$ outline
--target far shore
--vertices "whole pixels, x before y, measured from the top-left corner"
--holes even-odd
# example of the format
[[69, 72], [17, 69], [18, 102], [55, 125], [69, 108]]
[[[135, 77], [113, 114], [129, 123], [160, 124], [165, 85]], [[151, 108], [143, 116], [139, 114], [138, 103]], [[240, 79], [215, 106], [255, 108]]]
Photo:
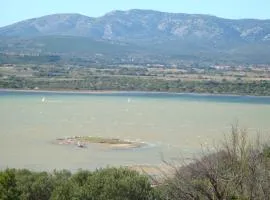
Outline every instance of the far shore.
[[234, 94], [216, 93], [190, 93], [180, 92], [160, 91], [137, 91], [107, 90], [84, 90], [60, 89], [56, 90], [44, 89], [22, 89], [4, 88], [0, 88], [0, 92], [19, 92], [38, 93], [51, 93], [70, 94], [133, 94], [131, 93], [136, 94], [134, 93], [141, 94], [166, 94], [185, 95], [204, 96], [211, 96], [238, 97], [252, 97], [269, 98], [270, 96], [262, 96], [238, 94]]

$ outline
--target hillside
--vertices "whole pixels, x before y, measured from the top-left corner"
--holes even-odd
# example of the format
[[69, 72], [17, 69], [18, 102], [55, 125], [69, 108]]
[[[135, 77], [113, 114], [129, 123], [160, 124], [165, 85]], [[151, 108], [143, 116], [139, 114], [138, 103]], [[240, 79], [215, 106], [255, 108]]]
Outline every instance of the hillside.
[[125, 11], [113, 11], [101, 17], [94, 18], [78, 14], [55, 14], [27, 20], [4, 27], [0, 28], [0, 51], [5, 52], [18, 52], [62, 53], [79, 55], [92, 53], [123, 54], [136, 54], [165, 55], [176, 58], [179, 57], [202, 57], [208, 59], [214, 59], [221, 60], [225, 57], [232, 61], [237, 59], [241, 62], [270, 63], [270, 58], [267, 56], [270, 51], [270, 20], [243, 19], [239, 20], [225, 19], [207, 15], [175, 13], [167, 13], [150, 10], [139, 10], [138, 9]]
[[32, 36], [55, 35], [60, 35], [83, 36], [100, 39], [125, 40], [137, 39], [146, 40], [158, 38], [172, 38], [184, 39], [188, 38], [224, 40], [265, 41], [270, 40], [270, 20], [258, 20], [252, 19], [234, 20], [224, 19], [207, 15], [185, 14], [177, 14], [146, 10], [131, 10], [127, 11], [114, 11], [98, 18], [93, 18], [77, 14], [57, 14], [31, 19], [0, 28], [0, 36], [23, 36], [28, 37]]

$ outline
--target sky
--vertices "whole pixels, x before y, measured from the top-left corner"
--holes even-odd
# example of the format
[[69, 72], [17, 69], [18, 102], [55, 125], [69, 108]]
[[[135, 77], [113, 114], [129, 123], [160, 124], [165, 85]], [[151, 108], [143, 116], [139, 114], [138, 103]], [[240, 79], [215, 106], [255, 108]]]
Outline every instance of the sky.
[[0, 0], [1, 9], [0, 26], [8, 25], [22, 20], [58, 13], [78, 13], [93, 17], [103, 16], [104, 14], [113, 10], [145, 9], [148, 9], [169, 12], [180, 13], [203, 14], [208, 14], [220, 17], [234, 19], [247, 18], [270, 19], [270, 0]]

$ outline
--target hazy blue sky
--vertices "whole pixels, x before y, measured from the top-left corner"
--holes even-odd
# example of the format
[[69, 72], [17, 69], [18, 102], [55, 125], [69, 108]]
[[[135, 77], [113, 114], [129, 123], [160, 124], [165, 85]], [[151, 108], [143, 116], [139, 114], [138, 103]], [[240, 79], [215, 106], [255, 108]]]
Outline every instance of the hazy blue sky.
[[89, 16], [94, 16], [92, 17], [100, 16], [112, 10], [124, 10], [136, 8], [143, 9], [150, 9], [169, 12], [194, 13], [209, 14], [227, 18], [253, 18], [270, 19], [270, 0], [94, 0], [21, 0], [1, 0], [1, 9], [0, 26], [2, 26], [26, 19], [56, 13], [80, 13]]

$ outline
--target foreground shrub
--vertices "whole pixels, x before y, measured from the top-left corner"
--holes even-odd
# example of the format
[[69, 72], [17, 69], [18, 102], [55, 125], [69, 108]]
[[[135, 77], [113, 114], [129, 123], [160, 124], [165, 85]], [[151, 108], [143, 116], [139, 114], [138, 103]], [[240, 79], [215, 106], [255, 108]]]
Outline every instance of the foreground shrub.
[[259, 142], [259, 138], [256, 142], [250, 142], [245, 130], [240, 130], [237, 126], [232, 128], [231, 134], [229, 138], [225, 138], [223, 144], [213, 152], [208, 151], [200, 158], [196, 159], [192, 162], [187, 164], [183, 163], [181, 167], [172, 166], [174, 173], [174, 177], [167, 177], [164, 184], [165, 185], [163, 196], [169, 199], [184, 199], [188, 200], [201, 199], [217, 200], [232, 199], [237, 199], [241, 200], [250, 199], [259, 200], [266, 199], [270, 199], [270, 166], [269, 149], [267, 149]]
[[97, 199], [104, 200], [110, 199], [133, 200], [142, 199], [140, 200], [154, 199], [154, 191], [151, 187], [150, 183], [147, 177], [138, 174], [137, 172], [122, 168], [110, 168], [112, 169], [99, 170], [92, 174], [87, 180], [82, 189], [81, 195], [78, 199], [91, 199], [91, 197], [96, 197]]
[[53, 173], [41, 172], [32, 172], [28, 170], [20, 170], [10, 169], [0, 172], [0, 199], [3, 200], [76, 200], [147, 200], [158, 199], [158, 195], [152, 187], [148, 178], [134, 171], [124, 168], [108, 168], [104, 169], [100, 169], [93, 172], [82, 170], [72, 175], [68, 170], [58, 171], [54, 171]]
[[3, 200], [19, 200], [20, 193], [17, 187], [17, 185], [15, 177], [15, 170], [9, 169], [8, 169], [3, 172], [0, 172], [0, 199]]

